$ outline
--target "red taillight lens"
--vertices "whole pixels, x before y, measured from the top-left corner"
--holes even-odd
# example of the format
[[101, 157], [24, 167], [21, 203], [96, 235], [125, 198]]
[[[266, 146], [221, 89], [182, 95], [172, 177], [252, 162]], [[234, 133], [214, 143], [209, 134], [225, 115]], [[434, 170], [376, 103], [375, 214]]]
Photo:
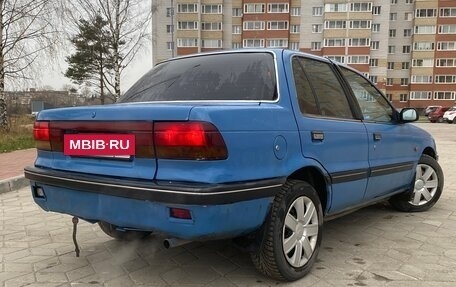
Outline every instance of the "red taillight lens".
[[190, 210], [186, 209], [176, 208], [170, 208], [170, 217], [176, 218], [179, 219], [188, 219], [186, 220], [192, 219], [191, 213]]
[[45, 150], [51, 150], [50, 137], [50, 133], [49, 122], [47, 121], [36, 121], [34, 124], [34, 128], [33, 132], [37, 150], [38, 149]]
[[212, 160], [219, 160], [227, 158], [227, 151], [225, 143], [220, 133], [215, 126], [206, 122], [157, 122], [154, 126], [154, 140], [157, 158], [174, 159]]

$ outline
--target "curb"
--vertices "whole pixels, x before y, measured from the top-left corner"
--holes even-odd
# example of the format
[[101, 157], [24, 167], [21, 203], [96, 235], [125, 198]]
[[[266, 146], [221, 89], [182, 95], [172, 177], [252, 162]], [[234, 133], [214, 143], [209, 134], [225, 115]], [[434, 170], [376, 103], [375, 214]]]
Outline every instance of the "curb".
[[22, 175], [14, 177], [3, 180], [0, 180], [0, 194], [9, 192], [17, 190], [27, 186], [31, 183], [31, 182]]

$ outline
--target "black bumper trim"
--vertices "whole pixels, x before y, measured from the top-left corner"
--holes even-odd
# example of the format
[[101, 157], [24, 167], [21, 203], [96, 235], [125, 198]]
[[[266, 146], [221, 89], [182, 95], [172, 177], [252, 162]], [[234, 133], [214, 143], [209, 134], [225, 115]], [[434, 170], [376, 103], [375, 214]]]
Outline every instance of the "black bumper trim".
[[208, 184], [176, 183], [118, 178], [71, 172], [66, 172], [35, 167], [26, 167], [24, 170], [25, 177], [38, 185], [42, 184], [82, 191], [102, 194], [133, 199], [167, 203], [204, 205], [207, 204], [224, 204], [255, 199], [275, 196], [285, 182], [287, 178], [277, 178], [254, 181], [236, 183], [218, 184]]

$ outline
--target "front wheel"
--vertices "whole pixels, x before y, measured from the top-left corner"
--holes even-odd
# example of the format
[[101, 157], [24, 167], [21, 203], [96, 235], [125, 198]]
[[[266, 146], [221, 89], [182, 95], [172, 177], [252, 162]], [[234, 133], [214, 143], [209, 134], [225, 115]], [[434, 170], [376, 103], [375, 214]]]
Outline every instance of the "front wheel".
[[119, 230], [117, 226], [111, 224], [103, 221], [99, 221], [98, 224], [102, 231], [109, 236], [117, 240], [130, 241], [142, 239], [146, 237], [152, 233], [150, 232], [145, 231], [127, 230]]
[[443, 117], [439, 117], [437, 121], [439, 123], [443, 123]]
[[263, 237], [260, 244], [259, 249], [251, 253], [252, 260], [256, 268], [262, 273], [275, 279], [291, 281], [299, 279], [306, 275], [310, 270], [316, 259], [319, 251], [322, 237], [323, 214], [320, 200], [314, 188], [309, 184], [303, 181], [291, 180], [284, 185], [281, 191], [275, 198], [270, 213], [266, 222]]
[[440, 166], [436, 160], [430, 156], [423, 154], [416, 168], [415, 177], [412, 190], [392, 197], [390, 200], [391, 205], [397, 210], [407, 212], [419, 212], [428, 210], [437, 202], [442, 193], [444, 182], [444, 178], [442, 170]]

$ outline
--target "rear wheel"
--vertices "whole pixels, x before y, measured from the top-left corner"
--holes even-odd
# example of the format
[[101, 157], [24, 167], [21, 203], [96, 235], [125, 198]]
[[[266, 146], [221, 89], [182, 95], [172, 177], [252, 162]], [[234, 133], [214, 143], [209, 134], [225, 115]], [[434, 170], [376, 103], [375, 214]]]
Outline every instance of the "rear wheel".
[[391, 205], [399, 211], [412, 212], [416, 212], [425, 211], [431, 208], [438, 200], [442, 192], [444, 181], [443, 173], [441, 167], [435, 159], [427, 155], [422, 155], [422, 156], [416, 168], [414, 183], [411, 191], [391, 197], [390, 201]]
[[439, 117], [437, 121], [439, 122], [437, 123], [443, 123], [443, 117]]
[[274, 200], [272, 208], [265, 225], [264, 233], [258, 250], [251, 253], [252, 260], [256, 268], [262, 273], [275, 279], [293, 281], [301, 278], [309, 272], [317, 257], [320, 247], [322, 236], [323, 214], [320, 200], [315, 190], [312, 186], [305, 182], [293, 180], [286, 183]]
[[125, 230], [121, 230], [115, 225], [102, 221], [101, 220], [98, 224], [103, 232], [109, 236], [118, 240], [130, 241], [142, 239], [146, 237], [152, 233], [150, 232], [143, 231]]

